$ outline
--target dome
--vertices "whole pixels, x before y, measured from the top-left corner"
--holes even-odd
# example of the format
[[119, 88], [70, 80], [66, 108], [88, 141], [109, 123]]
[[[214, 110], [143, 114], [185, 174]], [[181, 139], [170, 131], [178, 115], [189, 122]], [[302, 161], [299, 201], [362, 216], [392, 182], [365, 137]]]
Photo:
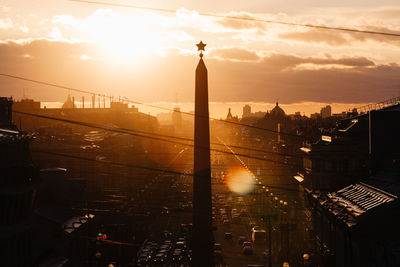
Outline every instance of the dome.
[[276, 106], [271, 110], [270, 114], [277, 117], [282, 117], [286, 116], [286, 115], [283, 109], [279, 107], [278, 102], [276, 102]]

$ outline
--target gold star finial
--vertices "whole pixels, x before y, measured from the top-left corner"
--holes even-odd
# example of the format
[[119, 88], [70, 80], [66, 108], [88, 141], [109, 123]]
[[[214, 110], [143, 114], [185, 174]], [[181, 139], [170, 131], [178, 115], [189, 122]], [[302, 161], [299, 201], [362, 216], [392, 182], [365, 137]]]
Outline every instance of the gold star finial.
[[205, 51], [205, 48], [206, 44], [204, 44], [201, 40], [200, 43], [196, 44], [197, 48], [198, 46], [198, 51], [200, 51], [200, 55], [201, 59], [203, 57], [203, 53], [201, 52]]

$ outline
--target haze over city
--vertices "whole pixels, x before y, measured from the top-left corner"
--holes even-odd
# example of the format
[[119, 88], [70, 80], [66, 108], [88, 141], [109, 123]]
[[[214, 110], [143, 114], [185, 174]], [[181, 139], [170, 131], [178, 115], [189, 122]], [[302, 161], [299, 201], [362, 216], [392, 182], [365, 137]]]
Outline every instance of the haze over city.
[[400, 266], [400, 5], [397, 0], [302, 0], [204, 1], [169, 0], [48, 0], [28, 1], [0, 0], [0, 249], [3, 266], [116, 267], [140, 266], [187, 267]]

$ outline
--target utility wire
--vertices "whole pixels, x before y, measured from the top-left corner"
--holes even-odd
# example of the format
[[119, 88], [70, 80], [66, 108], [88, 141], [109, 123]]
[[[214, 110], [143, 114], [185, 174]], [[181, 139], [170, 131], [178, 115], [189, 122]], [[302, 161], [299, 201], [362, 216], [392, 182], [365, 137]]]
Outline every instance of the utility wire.
[[[194, 142], [194, 139], [184, 137], [174, 136], [164, 134], [160, 134], [151, 132], [143, 131], [135, 129], [135, 130], [119, 127], [115, 128], [106, 128], [109, 129], [119, 129], [123, 131], [125, 131], [139, 133], [160, 137], [174, 139], [191, 142]], [[90, 127], [103, 127], [105, 126], [96, 125], [92, 123], [88, 123], [64, 119], [37, 114], [26, 112], [14, 110], [12, 111], [18, 114], [37, 117], [45, 119], [55, 119], [59, 120], [63, 122], [72, 123], [70, 122], [79, 123], [85, 123], [84, 127], [85, 126]], [[234, 145], [230, 145], [231, 147], [239, 149], [257, 152], [268, 154], [273, 154], [283, 156], [298, 157], [303, 158], [297, 155], [296, 155], [277, 152], [272, 151], [268, 151], [255, 148], [252, 148]], [[219, 146], [224, 146], [223, 144], [212, 142], [209, 144]], [[158, 154], [163, 154], [162, 152]]]
[[[278, 132], [278, 131], [252, 125], [231, 121], [218, 119], [202, 115], [195, 114], [188, 112], [181, 111], [177, 111], [173, 109], [145, 103], [129, 99], [123, 99], [124, 102], [155, 108], [168, 111], [176, 112], [187, 115], [191, 116], [204, 117], [208, 118], [211, 120], [219, 122], [246, 127], [259, 130], [270, 132], [282, 135], [305, 139], [307, 137], [294, 134], [282, 132]], [[107, 95], [77, 88], [69, 87], [62, 85], [46, 82], [28, 78], [4, 73], [0, 73], [0, 76], [26, 81], [53, 87], [82, 93], [103, 97]]]
[[[58, 118], [47, 116], [37, 114], [33, 114], [20, 111], [14, 111], [15, 113], [37, 117], [51, 120], [60, 121], [66, 123], [98, 129], [130, 135], [139, 137], [144, 138], [160, 141], [186, 146], [188, 144], [175, 141], [158, 137], [136, 133], [132, 131], [127, 131], [122, 129], [116, 128], [110, 128], [103, 126], [97, 125], [92, 123], [88, 123], [84, 122]], [[299, 166], [296, 164], [291, 164], [276, 160], [269, 159], [243, 154], [236, 154], [244, 157], [264, 161], [276, 163], [286, 165]], [[189, 146], [195, 147], [199, 147], [208, 149], [211, 151], [217, 152], [225, 154], [231, 154], [231, 152], [226, 151], [212, 148], [204, 147], [193, 144]]]
[[[190, 142], [194, 142], [193, 138], [189, 138], [164, 134], [160, 134], [151, 132], [143, 131], [135, 129], [135, 130], [120, 127], [116, 128], [119, 129], [123, 131], [133, 132], [151, 135], [159, 137], [175, 139]], [[268, 151], [260, 149], [240, 146], [234, 145], [229, 145], [234, 148], [257, 152], [268, 154], [273, 154], [283, 156], [296, 157], [300, 157], [297, 155], [288, 154], [272, 151]], [[13, 110], [14, 113], [30, 116], [38, 117], [44, 119], [54, 119], [61, 120], [64, 122], [71, 122], [70, 120], [53, 117], [46, 116], [44, 115], [27, 112], [20, 111], [16, 110]], [[97, 127], [101, 127], [103, 126], [93, 124], [91, 123], [86, 123], [89, 125], [83, 125], [86, 126], [91, 127], [95, 125]], [[219, 146], [224, 146], [224, 145], [217, 143], [213, 142], [209, 143], [212, 145]], [[72, 121], [74, 122], [78, 122], [78, 121]], [[79, 122], [80, 123], [85, 123], [83, 122]], [[106, 128], [109, 129], [111, 128]], [[161, 154], [163, 153], [158, 153]]]
[[[234, 20], [251, 21], [272, 24], [277, 24], [291, 26], [299, 26], [309, 28], [315, 28], [325, 30], [330, 30], [347, 32], [356, 33], [368, 34], [389, 36], [396, 37], [400, 37], [400, 33], [393, 33], [377, 31], [361, 30], [352, 28], [342, 27], [336, 27], [321, 25], [302, 23], [289, 22], [283, 21], [263, 19], [264, 18], [251, 17], [229, 16], [210, 13], [204, 12], [198, 12], [199, 15], [208, 17], [212, 17], [228, 19]], [[157, 12], [172, 13], [176, 14], [177, 10], [164, 8], [156, 8], [140, 6], [114, 3], [93, 1], [79, 0], [70, 0], [68, 1], [75, 2], [112, 6], [137, 9], [153, 11]]]
[[[63, 157], [74, 159], [87, 161], [117, 166], [126, 167], [144, 170], [158, 172], [171, 174], [180, 175], [188, 177], [193, 177], [196, 175], [192, 173], [181, 172], [172, 170], [168, 170], [159, 168], [143, 166], [139, 165], [131, 164], [106, 160], [100, 160], [93, 158], [85, 157], [74, 155], [55, 152], [48, 151], [37, 149], [30, 150], [35, 153], [47, 154], [48, 155]], [[269, 185], [256, 183], [255, 186], [260, 187], [265, 186], [269, 188], [274, 188], [289, 191], [293, 191], [293, 189], [272, 185]], [[214, 181], [213, 184], [223, 185], [223, 183]], [[211, 180], [217, 180], [218, 178], [211, 176]], [[242, 182], [236, 181], [234, 183], [240, 183]]]

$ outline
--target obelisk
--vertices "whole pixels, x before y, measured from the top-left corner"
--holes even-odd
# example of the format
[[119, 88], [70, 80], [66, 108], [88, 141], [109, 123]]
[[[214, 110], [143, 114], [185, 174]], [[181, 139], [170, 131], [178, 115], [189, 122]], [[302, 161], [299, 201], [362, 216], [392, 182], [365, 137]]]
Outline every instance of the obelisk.
[[193, 232], [192, 241], [193, 257], [192, 266], [201, 267], [214, 266], [213, 251], [213, 243], [214, 241], [212, 229], [212, 221], [211, 180], [210, 157], [209, 113], [208, 104], [208, 83], [207, 70], [203, 60], [203, 53], [205, 45], [202, 41], [197, 46], [200, 53], [200, 59], [196, 69], [195, 86], [195, 118], [194, 141], [194, 167], [193, 190]]

